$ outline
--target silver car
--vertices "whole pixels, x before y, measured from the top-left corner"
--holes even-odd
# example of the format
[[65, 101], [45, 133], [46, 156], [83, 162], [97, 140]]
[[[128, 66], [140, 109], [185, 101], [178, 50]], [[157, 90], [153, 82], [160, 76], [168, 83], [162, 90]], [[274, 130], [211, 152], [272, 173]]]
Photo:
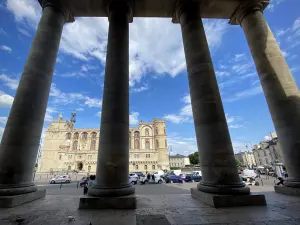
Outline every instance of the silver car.
[[61, 183], [70, 183], [71, 181], [71, 180], [70, 176], [66, 175], [60, 175], [58, 176], [57, 176], [53, 178], [50, 180], [50, 184]]

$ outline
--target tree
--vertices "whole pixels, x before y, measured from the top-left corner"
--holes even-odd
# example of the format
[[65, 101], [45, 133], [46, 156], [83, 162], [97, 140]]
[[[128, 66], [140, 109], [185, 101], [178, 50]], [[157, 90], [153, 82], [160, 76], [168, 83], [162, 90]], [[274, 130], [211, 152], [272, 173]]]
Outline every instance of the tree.
[[199, 155], [198, 151], [193, 153], [188, 156], [191, 164], [195, 165], [199, 164]]

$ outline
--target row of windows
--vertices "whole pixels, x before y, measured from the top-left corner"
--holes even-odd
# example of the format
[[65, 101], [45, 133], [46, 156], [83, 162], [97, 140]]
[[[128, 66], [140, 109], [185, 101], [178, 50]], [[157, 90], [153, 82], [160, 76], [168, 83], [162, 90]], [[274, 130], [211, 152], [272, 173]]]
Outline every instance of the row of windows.
[[[134, 149], [139, 149], [140, 147], [140, 143], [139, 139], [135, 139], [134, 142]], [[146, 140], [145, 143], [145, 147], [148, 151], [150, 148], [150, 144], [149, 140]], [[160, 141], [156, 140], [156, 148], [159, 148], [159, 142]], [[131, 139], [129, 139], [129, 147], [131, 150]], [[165, 140], [165, 147], [167, 147], [167, 140]]]
[[[138, 170], [139, 170], [139, 165], [135, 165], [135, 169]], [[144, 169], [147, 170], [148, 168], [148, 166], [146, 165], [144, 165]], [[155, 170], [155, 165], [152, 165], [152, 170]]]
[[[68, 159], [72, 159], [72, 155], [68, 155]], [[88, 159], [92, 159], [92, 155], [88, 155]], [[59, 160], [63, 159], [62, 158], [62, 155], [59, 155]], [[78, 157], [81, 158], [81, 156]]]
[[182, 163], [171, 163], [171, 166], [174, 167], [178, 167], [182, 166]]
[[[139, 154], [134, 154], [133, 157], [135, 158], [139, 158]], [[150, 158], [150, 155], [152, 154], [146, 154], [146, 158]]]
[[[86, 138], [87, 140], [88, 134], [87, 132], [83, 132], [81, 136], [81, 139], [85, 140]], [[91, 134], [91, 139], [96, 139], [97, 135], [97, 134], [98, 133], [94, 132], [92, 133]], [[79, 139], [79, 134], [77, 131], [75, 134], [74, 132], [73, 139]], [[71, 139], [71, 133], [67, 133], [66, 135], [66, 139], [69, 140]]]
[[[92, 140], [91, 143], [90, 150], [96, 150], [96, 140]], [[78, 142], [76, 139], [73, 143], [72, 148], [73, 150], [77, 150], [78, 148]]]
[[[137, 138], [141, 137], [140, 136], [140, 132], [139, 131], [135, 131], [134, 133], [134, 137]], [[145, 130], [145, 136], [151, 136], [148, 134], [150, 134], [149, 130], [147, 127]], [[159, 132], [159, 129], [157, 128], [156, 127], [155, 132], [158, 136]], [[166, 134], [166, 130], [164, 127], [163, 131], [164, 129], [164, 134]], [[131, 136], [131, 132], [129, 132], [129, 136]]]

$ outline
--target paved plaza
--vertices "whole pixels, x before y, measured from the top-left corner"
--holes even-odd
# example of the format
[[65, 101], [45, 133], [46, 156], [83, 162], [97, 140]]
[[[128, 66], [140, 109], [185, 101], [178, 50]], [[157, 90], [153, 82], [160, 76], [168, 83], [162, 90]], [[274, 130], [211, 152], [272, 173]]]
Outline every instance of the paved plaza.
[[41, 199], [33, 202], [10, 209], [0, 209], [0, 224], [3, 225], [42, 225], [64, 225], [68, 224], [73, 225], [141, 225], [189, 225], [205, 224], [216, 225], [256, 225], [260, 224], [265, 225], [275, 225], [279, 224], [290, 225], [300, 224], [300, 215], [298, 212], [300, 205], [300, 198], [278, 194], [273, 191], [273, 187], [274, 179], [267, 180], [263, 179], [264, 186], [251, 187], [251, 192], [258, 193], [262, 192], [266, 197], [268, 205], [256, 207], [243, 207], [216, 209], [191, 198], [189, 189], [198, 183], [170, 184], [135, 185], [138, 204], [136, 210], [78, 210], [79, 199], [82, 194], [82, 188], [77, 188], [76, 182], [69, 184], [63, 184], [61, 190], [59, 184], [51, 185], [46, 183], [38, 182], [39, 188], [44, 188], [48, 191], [45, 199]]

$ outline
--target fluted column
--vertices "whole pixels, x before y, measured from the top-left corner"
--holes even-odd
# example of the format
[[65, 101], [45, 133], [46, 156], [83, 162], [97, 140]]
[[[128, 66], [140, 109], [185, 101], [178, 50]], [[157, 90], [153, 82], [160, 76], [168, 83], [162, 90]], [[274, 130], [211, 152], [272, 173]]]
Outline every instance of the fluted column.
[[121, 196], [133, 194], [135, 190], [133, 186], [129, 183], [129, 98], [129, 26], [131, 11], [130, 6], [124, 1], [112, 1], [109, 5], [108, 9], [109, 17], [109, 27], [107, 51], [106, 62], [103, 100], [102, 108], [100, 134], [100, 140], [97, 165], [96, 181], [92, 188], [89, 188], [88, 194], [92, 196]]
[[226, 194], [249, 194], [249, 188], [242, 183], [239, 178], [228, 128], [224, 111], [211, 58], [207, 41], [202, 21], [197, 10], [200, 7], [193, 1], [179, 1], [176, 10], [176, 20], [180, 23], [181, 27], [188, 74], [192, 108], [198, 148], [200, 158], [200, 162], [203, 180], [197, 186], [198, 190], [209, 193]]
[[275, 38], [263, 15], [262, 11], [263, 5], [259, 3], [241, 5], [231, 20], [231, 23], [240, 24], [244, 32], [256, 66], [257, 71], [267, 102], [281, 147], [283, 153], [285, 164], [287, 168], [289, 177], [285, 184], [287, 186], [300, 188], [300, 101], [300, 97], [298, 88], [294, 79]]
[[33, 182], [33, 177], [35, 164], [40, 141], [43, 124], [49, 95], [51, 83], [58, 50], [64, 23], [69, 19], [66, 13], [61, 10], [60, 6], [51, 1], [40, 1], [43, 8], [43, 12], [26, 62], [8, 119], [1, 142], [0, 153], [0, 195], [17, 195], [36, 191], [37, 187]]

